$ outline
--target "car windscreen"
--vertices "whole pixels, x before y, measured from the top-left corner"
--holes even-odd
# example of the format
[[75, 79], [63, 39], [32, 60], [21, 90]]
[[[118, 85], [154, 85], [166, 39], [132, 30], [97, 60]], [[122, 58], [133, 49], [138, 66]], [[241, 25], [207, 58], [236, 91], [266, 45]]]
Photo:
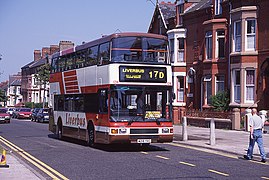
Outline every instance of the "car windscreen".
[[19, 110], [21, 112], [31, 112], [31, 109], [28, 109], [24, 108]]
[[0, 113], [6, 113], [8, 111], [5, 109], [0, 109]]

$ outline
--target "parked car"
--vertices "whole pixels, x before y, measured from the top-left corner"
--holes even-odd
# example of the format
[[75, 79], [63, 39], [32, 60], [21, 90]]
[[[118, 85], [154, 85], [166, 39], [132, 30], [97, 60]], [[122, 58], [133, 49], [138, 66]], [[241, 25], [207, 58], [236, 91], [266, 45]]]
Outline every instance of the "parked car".
[[49, 110], [48, 108], [43, 108], [45, 109], [41, 108], [38, 112], [37, 114], [37, 118], [36, 118], [38, 122], [43, 122], [41, 123], [45, 122], [49, 122], [49, 112], [48, 114]]
[[3, 123], [10, 123], [10, 114], [7, 113], [8, 109], [4, 108], [0, 108], [0, 122]]
[[36, 121], [37, 119], [37, 114], [41, 108], [34, 108], [31, 115], [31, 119], [32, 121]]
[[21, 108], [16, 111], [14, 111], [12, 117], [14, 118], [21, 119], [26, 118], [30, 118], [32, 113], [30, 108]]
[[11, 117], [12, 115], [15, 110], [15, 108], [8, 108], [7, 111], [8, 115], [9, 113]]

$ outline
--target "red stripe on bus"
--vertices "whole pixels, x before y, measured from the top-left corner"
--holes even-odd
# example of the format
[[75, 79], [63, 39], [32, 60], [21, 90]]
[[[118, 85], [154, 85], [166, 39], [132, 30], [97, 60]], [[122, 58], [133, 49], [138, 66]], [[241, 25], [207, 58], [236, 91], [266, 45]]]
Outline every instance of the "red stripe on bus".
[[79, 93], [79, 90], [66, 90], [66, 93]]
[[66, 90], [78, 90], [79, 87], [77, 86], [70, 86], [66, 87]]
[[74, 70], [72, 71], [64, 72], [64, 75], [65, 77], [68, 76], [76, 75], [76, 70]]
[[72, 81], [74, 82], [65, 82], [65, 86], [71, 86], [78, 85], [78, 82], [76, 81]]
[[68, 81], [77, 81], [77, 77], [75, 76], [71, 77], [65, 77], [64, 80], [66, 84]]

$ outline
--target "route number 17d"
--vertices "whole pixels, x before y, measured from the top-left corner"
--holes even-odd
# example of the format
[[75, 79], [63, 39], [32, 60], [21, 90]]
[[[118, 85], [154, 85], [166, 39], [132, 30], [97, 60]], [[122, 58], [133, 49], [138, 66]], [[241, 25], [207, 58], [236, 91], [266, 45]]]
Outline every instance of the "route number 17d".
[[155, 70], [156, 71], [151, 71], [149, 72], [149, 76], [152, 80], [152, 78], [157, 79], [163, 79], [164, 77], [164, 72], [162, 72]]

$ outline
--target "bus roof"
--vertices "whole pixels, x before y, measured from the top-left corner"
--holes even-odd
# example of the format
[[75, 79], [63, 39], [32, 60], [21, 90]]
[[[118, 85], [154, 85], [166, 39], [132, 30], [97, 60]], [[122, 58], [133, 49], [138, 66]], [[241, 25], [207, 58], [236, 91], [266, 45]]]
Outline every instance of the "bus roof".
[[90, 47], [107, 42], [114, 38], [121, 37], [135, 36], [139, 36], [153, 38], [167, 39], [167, 37], [162, 35], [149, 33], [130, 32], [125, 32], [123, 33], [115, 33], [110, 35], [104, 36], [98, 39], [85, 43], [81, 45], [75, 46], [77, 47], [67, 49], [60, 52], [61, 53], [57, 52], [52, 55], [52, 59], [53, 58], [67, 54], [82, 50], [87, 48]]

